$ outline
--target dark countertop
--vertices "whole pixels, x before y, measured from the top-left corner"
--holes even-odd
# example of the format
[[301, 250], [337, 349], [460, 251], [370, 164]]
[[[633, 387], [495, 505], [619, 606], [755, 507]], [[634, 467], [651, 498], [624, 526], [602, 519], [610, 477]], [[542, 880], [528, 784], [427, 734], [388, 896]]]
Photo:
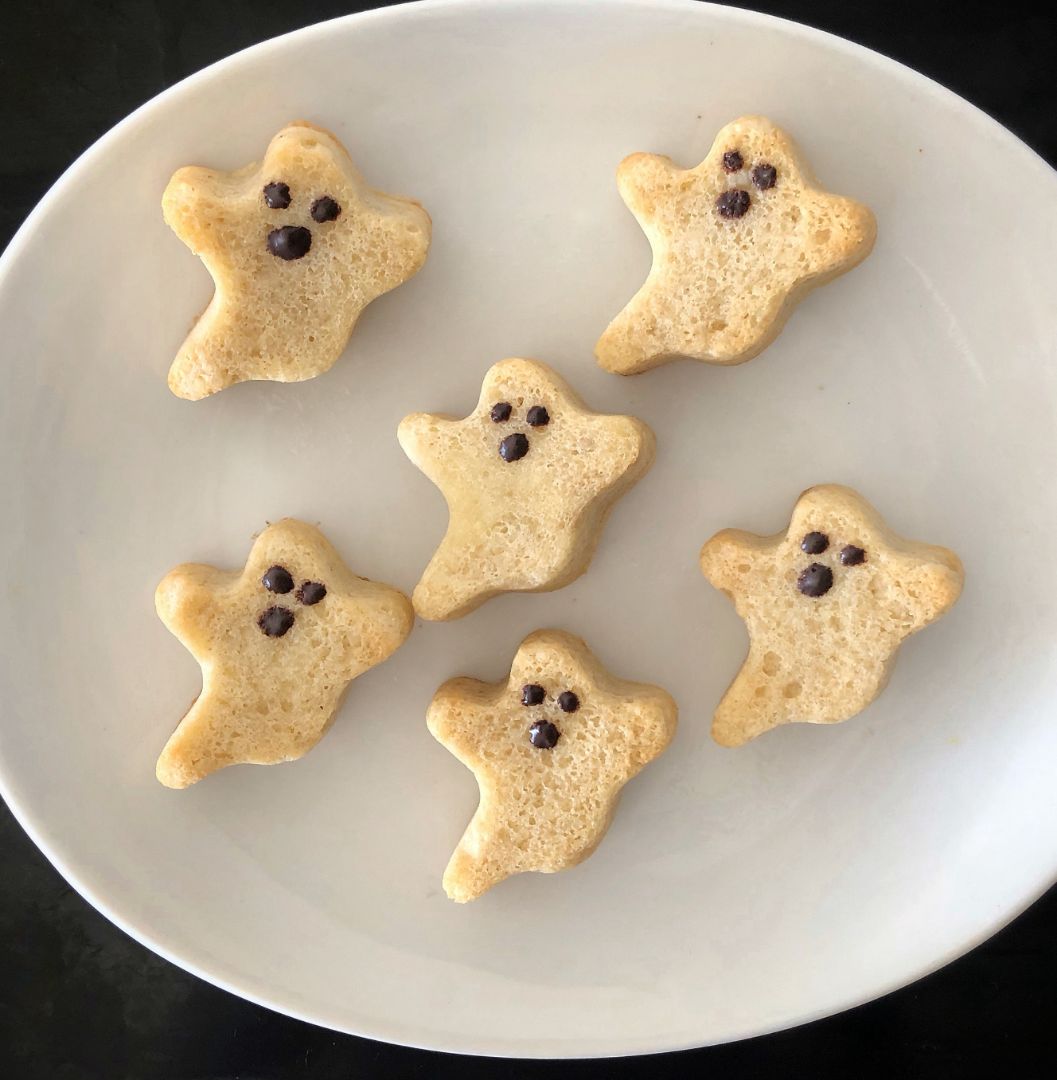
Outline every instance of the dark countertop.
[[[723, 1077], [1051, 1077], [1057, 1074], [1057, 1049], [1050, 1035], [1057, 1005], [1057, 889], [996, 937], [938, 973], [879, 1001], [799, 1029], [734, 1045], [667, 1056], [591, 1064], [503, 1062], [428, 1054], [341, 1036], [275, 1014], [213, 988], [156, 957], [109, 924], [70, 889], [27, 839], [4, 806], [0, 811], [0, 1073], [15, 1080], [331, 1080], [354, 1077], [648, 1077], [708, 1072]], [[272, 0], [153, 0], [44, 0], [34, 5], [3, 4], [0, 14], [0, 129], [9, 138], [1, 164], [0, 239], [4, 244], [54, 180], [82, 150], [135, 107], [190, 73], [240, 48], [309, 23], [382, 3]], [[1032, 14], [1033, 4], [1003, 6], [898, 0], [759, 2], [748, 5], [829, 30], [886, 53], [942, 82], [1006, 124], [1054, 165], [1057, 161], [1057, 15]], [[1013, 174], [1008, 198], [1030, 199]]]

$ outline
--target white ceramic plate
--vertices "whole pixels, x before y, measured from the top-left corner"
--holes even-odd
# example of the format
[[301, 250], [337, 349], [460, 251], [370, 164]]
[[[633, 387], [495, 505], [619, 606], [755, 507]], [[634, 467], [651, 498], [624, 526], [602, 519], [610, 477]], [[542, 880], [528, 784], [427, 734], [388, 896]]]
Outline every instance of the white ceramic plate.
[[[2, 791], [33, 838], [82, 895], [149, 947], [210, 981], [297, 1017], [382, 1039], [462, 1051], [532, 1056], [630, 1053], [730, 1040], [818, 1017], [890, 990], [953, 958], [1003, 925], [1048, 885], [1057, 871], [1057, 592], [1055, 462], [1057, 450], [1057, 181], [1041, 160], [974, 108], [897, 64], [825, 35], [744, 12], [676, 2], [461, 2], [390, 9], [313, 28], [242, 53], [163, 94], [100, 141], [58, 183], [5, 253], [0, 289], [5, 365], [0, 425], [3, 453]], [[357, 682], [327, 739], [300, 763], [229, 769], [182, 793], [156, 784], [153, 760], [199, 685], [198, 666], [153, 615], [153, 586], [172, 564], [189, 559], [241, 566], [254, 531], [283, 514], [319, 521], [356, 571], [411, 589], [445, 525], [442, 497], [399, 451], [395, 425], [408, 410], [470, 411], [486, 367], [509, 354], [541, 357], [559, 368], [596, 408], [643, 416], [660, 438], [656, 468], [616, 509], [590, 573], [558, 594], [502, 597], [453, 625], [421, 625], [394, 659]], [[345, 356], [329, 374], [303, 385], [245, 384], [193, 405], [170, 396], [164, 378], [175, 349], [212, 290], [206, 270], [162, 224], [158, 198], [172, 170], [189, 162], [232, 168], [257, 158], [282, 123], [305, 116], [334, 129], [375, 184], [419, 196], [435, 218], [434, 247], [422, 275], [369, 308]], [[731, 370], [684, 362], [629, 380], [605, 374], [592, 361], [594, 339], [647, 273], [648, 245], [616, 193], [613, 168], [628, 152], [650, 149], [694, 165], [724, 122], [746, 112], [764, 112], [796, 134], [827, 187], [868, 202], [880, 221], [877, 250], [861, 268], [809, 297], [763, 357]], [[744, 655], [745, 631], [727, 601], [698, 574], [698, 547], [720, 526], [780, 530], [800, 489], [822, 480], [854, 484], [904, 533], [954, 547], [967, 564], [967, 590], [953, 613], [906, 645], [887, 693], [862, 716], [837, 728], [785, 727], [736, 752], [709, 741], [709, 714]], [[523, 875], [465, 908], [443, 898], [440, 873], [476, 802], [474, 778], [426, 733], [423, 713], [436, 685], [457, 672], [498, 679], [524, 633], [545, 625], [581, 632], [614, 671], [667, 686], [682, 708], [673, 748], [630, 785], [606, 842], [584, 866], [559, 876]]]

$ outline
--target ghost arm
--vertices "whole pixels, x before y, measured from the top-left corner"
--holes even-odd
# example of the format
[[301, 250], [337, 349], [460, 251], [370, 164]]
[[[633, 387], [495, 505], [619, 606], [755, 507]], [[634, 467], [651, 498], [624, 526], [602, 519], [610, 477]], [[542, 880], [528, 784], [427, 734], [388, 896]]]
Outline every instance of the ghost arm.
[[358, 582], [351, 595], [335, 599], [346, 628], [339, 640], [339, 648], [345, 677], [350, 680], [389, 658], [404, 642], [413, 628], [414, 613], [409, 600], [401, 591], [377, 582], [364, 580]]
[[170, 571], [158, 585], [155, 595], [156, 612], [167, 628], [182, 641], [199, 663], [208, 658], [212, 644], [212, 629], [218, 609], [216, 591], [235, 580], [239, 575], [221, 571], [205, 564], [183, 564]]
[[644, 153], [635, 153], [624, 159], [617, 168], [617, 185], [622, 198], [635, 216], [641, 220], [651, 220], [657, 213], [659, 206], [667, 201], [676, 182], [677, 175], [681, 172], [668, 157]]
[[712, 585], [733, 599], [739, 587], [751, 574], [754, 568], [773, 544], [773, 540], [739, 530], [727, 529], [716, 534], [703, 545], [700, 557], [700, 564], [702, 572]]
[[[172, 176], [163, 194], [162, 205], [164, 220], [195, 254], [207, 258], [210, 265], [219, 258], [231, 243], [231, 224], [234, 217], [231, 205], [231, 197], [244, 183], [247, 170], [229, 174], [221, 174], [203, 167], [189, 166], [180, 169]], [[255, 171], [256, 166], [250, 166], [250, 172]]]
[[948, 611], [960, 596], [964, 579], [964, 572], [961, 562], [954, 553], [945, 548], [915, 543], [911, 552], [902, 555], [894, 562], [890, 577], [893, 587], [908, 611], [910, 620], [909, 634], [921, 629]]
[[459, 471], [458, 464], [460, 444], [458, 428], [459, 421], [451, 417], [436, 414], [416, 413], [403, 418], [398, 429], [398, 441], [409, 459], [431, 480], [443, 490], [446, 482]]
[[480, 749], [483, 738], [487, 738], [484, 728], [488, 719], [495, 711], [495, 687], [467, 677], [457, 677], [446, 682], [438, 689], [427, 711], [427, 726], [431, 734], [461, 762], [476, 773], [487, 766]]

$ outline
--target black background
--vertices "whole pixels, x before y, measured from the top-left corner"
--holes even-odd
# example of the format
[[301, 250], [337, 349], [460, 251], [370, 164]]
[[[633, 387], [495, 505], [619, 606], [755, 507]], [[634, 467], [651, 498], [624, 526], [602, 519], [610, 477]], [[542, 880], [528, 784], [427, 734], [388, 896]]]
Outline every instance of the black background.
[[[396, 1048], [333, 1033], [282, 1017], [223, 993], [158, 959], [106, 922], [64, 883], [0, 805], [0, 1073], [16, 1080], [342, 1080], [355, 1077], [635, 1077], [709, 1074], [721, 1077], [1054, 1077], [1057, 1066], [1057, 890], [1052, 890], [1009, 928], [945, 970], [872, 1004], [802, 1028], [742, 1043], [670, 1056], [595, 1063], [531, 1063], [459, 1058]], [[0, 237], [4, 243], [73, 158], [131, 110], [177, 80], [241, 48], [309, 23], [380, 4], [259, 0], [196, 0], [15, 4], [2, 0], [0, 11]], [[825, 29], [884, 52], [946, 84], [1008, 126], [1049, 161], [1057, 164], [1057, 15], [1035, 14], [1033, 4], [978, 5], [900, 0], [745, 4]], [[1005, 199], [1032, 199], [1013, 171]], [[957, 183], [958, 162], [951, 162], [952, 183]]]

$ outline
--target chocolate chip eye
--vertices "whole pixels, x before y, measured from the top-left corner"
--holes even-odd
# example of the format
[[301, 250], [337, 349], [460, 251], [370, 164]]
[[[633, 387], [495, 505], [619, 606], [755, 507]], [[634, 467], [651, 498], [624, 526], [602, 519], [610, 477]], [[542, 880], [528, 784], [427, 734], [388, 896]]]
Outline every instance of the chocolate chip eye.
[[753, 184], [760, 190], [767, 190], [775, 187], [777, 171], [775, 167], [769, 163], [765, 163], [755, 166], [751, 173]]
[[552, 749], [557, 743], [561, 734], [557, 727], [548, 721], [540, 720], [533, 723], [529, 729], [529, 740], [534, 747], [541, 749]]
[[270, 253], [286, 261], [296, 260], [307, 254], [311, 246], [311, 233], [307, 228], [287, 225], [270, 231], [267, 238], [267, 246]]
[[560, 694], [557, 700], [559, 707], [563, 712], [570, 713], [576, 712], [580, 706], [580, 702], [578, 696], [574, 693], [570, 691], [565, 691]]
[[733, 189], [724, 192], [716, 199], [716, 206], [720, 216], [729, 219], [742, 217], [748, 210], [751, 203], [751, 198], [748, 192], [742, 189]]
[[743, 158], [740, 152], [736, 150], [732, 150], [724, 153], [723, 158], [723, 166], [726, 172], [731, 173], [740, 171], [743, 167], [744, 163]]
[[512, 411], [512, 407], [510, 403], [506, 402], [500, 402], [493, 405], [490, 414], [490, 418], [493, 423], [501, 423], [506, 421], [510, 418]]
[[274, 565], [266, 571], [261, 580], [262, 585], [271, 592], [279, 594], [289, 593], [294, 587], [293, 578], [287, 569], [279, 565]]
[[323, 223], [335, 220], [341, 213], [341, 207], [335, 200], [328, 195], [324, 195], [313, 202], [310, 212], [312, 219], [318, 223]]
[[526, 417], [528, 424], [534, 427], [546, 426], [550, 421], [549, 411], [543, 405], [537, 405], [530, 408], [527, 413]]
[[827, 535], [816, 531], [812, 531], [805, 535], [802, 540], [800, 545], [801, 549], [804, 553], [813, 555], [820, 554], [826, 551], [829, 546], [829, 539]]
[[283, 182], [271, 182], [263, 187], [263, 195], [266, 205], [272, 209], [285, 209], [290, 206], [291, 198], [289, 186]]
[[801, 572], [797, 581], [797, 586], [800, 592], [807, 596], [816, 598], [820, 597], [829, 591], [833, 584], [833, 577], [832, 570], [828, 567], [820, 564], [814, 563]]
[[289, 631], [295, 622], [295, 616], [289, 609], [278, 606], [272, 606], [267, 609], [259, 616], [258, 623], [259, 628], [267, 637], [281, 637]]
[[852, 545], [848, 545], [843, 548], [840, 553], [840, 561], [843, 566], [856, 566], [862, 564], [866, 559], [866, 552], [862, 548]]
[[527, 437], [521, 433], [515, 433], [504, 438], [499, 445], [499, 454], [504, 461], [510, 463], [520, 460], [529, 452], [529, 443]]
[[535, 684], [528, 684], [522, 687], [521, 698], [521, 704], [525, 706], [536, 706], [542, 704], [545, 699], [545, 690], [541, 685]]
[[327, 590], [324, 584], [312, 581], [305, 581], [298, 589], [295, 595], [296, 599], [305, 606], [312, 606], [322, 601], [327, 594]]

